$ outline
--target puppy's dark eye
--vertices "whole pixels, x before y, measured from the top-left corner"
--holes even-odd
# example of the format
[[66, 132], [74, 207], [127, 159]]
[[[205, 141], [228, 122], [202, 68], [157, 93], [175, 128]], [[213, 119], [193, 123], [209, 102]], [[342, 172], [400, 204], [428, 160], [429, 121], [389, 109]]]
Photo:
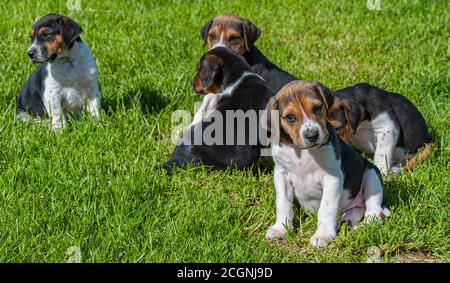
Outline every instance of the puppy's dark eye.
[[216, 39], [216, 35], [213, 33], [209, 34], [210, 41], [211, 40], [215, 40]]
[[312, 111], [314, 114], [319, 114], [322, 108], [322, 105], [315, 105], [317, 106], [313, 106]]
[[239, 38], [236, 36], [230, 36], [228, 40], [231, 42], [233, 42], [237, 40]]
[[296, 118], [294, 114], [287, 114], [285, 118], [287, 122], [292, 123], [296, 121]]
[[46, 40], [50, 39], [52, 37], [52, 33], [46, 32], [44, 34], [43, 32], [40, 36], [41, 39]]

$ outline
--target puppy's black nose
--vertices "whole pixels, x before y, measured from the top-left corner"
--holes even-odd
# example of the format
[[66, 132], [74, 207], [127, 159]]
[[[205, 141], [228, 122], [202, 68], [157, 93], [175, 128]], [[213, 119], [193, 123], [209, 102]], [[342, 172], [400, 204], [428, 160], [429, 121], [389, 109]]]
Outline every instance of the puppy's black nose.
[[316, 128], [313, 128], [305, 130], [304, 135], [304, 136], [308, 141], [312, 142], [316, 142], [319, 136], [319, 130]]
[[29, 58], [32, 59], [35, 57], [35, 51], [33, 50], [28, 50], [27, 55], [28, 53]]

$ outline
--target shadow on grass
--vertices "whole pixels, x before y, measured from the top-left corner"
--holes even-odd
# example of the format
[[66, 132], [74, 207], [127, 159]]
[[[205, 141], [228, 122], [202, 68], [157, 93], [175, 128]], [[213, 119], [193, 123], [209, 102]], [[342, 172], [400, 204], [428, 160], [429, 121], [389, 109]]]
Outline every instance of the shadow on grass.
[[108, 113], [117, 111], [121, 109], [130, 109], [140, 107], [143, 114], [154, 114], [159, 112], [163, 109], [169, 104], [170, 100], [166, 97], [163, 96], [158, 92], [147, 87], [139, 87], [141, 88], [132, 89], [128, 91], [122, 96], [118, 97], [114, 97], [110, 99], [105, 98], [102, 102], [102, 108]]
[[403, 179], [400, 175], [392, 177], [388, 180], [383, 180], [384, 188], [383, 194], [386, 203], [388, 207], [393, 206], [397, 206], [401, 204], [410, 202], [410, 198], [415, 198], [421, 189], [420, 184], [413, 184], [409, 181], [401, 180]]

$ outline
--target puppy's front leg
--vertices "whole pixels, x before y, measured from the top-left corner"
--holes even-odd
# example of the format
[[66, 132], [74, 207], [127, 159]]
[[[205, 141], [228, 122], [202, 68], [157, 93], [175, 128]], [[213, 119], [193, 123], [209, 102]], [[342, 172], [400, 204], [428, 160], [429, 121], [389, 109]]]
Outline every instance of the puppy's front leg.
[[275, 224], [270, 227], [267, 232], [265, 236], [265, 240], [271, 240], [277, 238], [283, 239], [286, 235], [286, 230], [285, 225], [288, 227], [292, 227], [293, 217], [293, 212], [292, 205], [294, 193], [293, 187], [289, 183], [286, 177], [286, 171], [278, 166], [275, 166], [274, 173], [274, 182], [276, 194], [276, 220]]
[[52, 122], [52, 129], [55, 131], [65, 127], [67, 123], [66, 120], [65, 115], [63, 111], [61, 103], [62, 99], [61, 95], [58, 93], [53, 92], [49, 92], [49, 93], [44, 94], [44, 104], [46, 108], [47, 112], [51, 118]]
[[323, 192], [320, 204], [318, 211], [318, 227], [314, 235], [311, 237], [310, 242], [314, 247], [321, 247], [325, 246], [332, 240], [336, 237], [337, 223], [336, 219], [339, 212], [339, 206], [340, 200], [343, 190], [343, 176], [333, 176], [329, 175], [324, 177], [323, 182]]
[[89, 94], [89, 100], [87, 104], [87, 110], [90, 114], [91, 116], [97, 118], [95, 119], [100, 120], [100, 114], [101, 98], [101, 94], [97, 86], [96, 86], [94, 87], [93, 87]]

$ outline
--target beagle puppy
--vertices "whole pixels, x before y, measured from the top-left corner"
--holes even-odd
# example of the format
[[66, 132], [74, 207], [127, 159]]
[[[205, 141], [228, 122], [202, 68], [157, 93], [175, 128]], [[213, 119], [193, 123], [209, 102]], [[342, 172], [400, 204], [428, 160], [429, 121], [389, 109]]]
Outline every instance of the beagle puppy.
[[225, 46], [244, 56], [244, 57], [252, 68], [254, 72], [261, 76], [267, 83], [270, 89], [275, 93], [279, 91], [284, 85], [291, 81], [296, 80], [294, 76], [282, 70], [265, 57], [254, 45], [261, 32], [257, 26], [248, 20], [232, 14], [222, 14], [211, 19], [202, 27], [200, 33], [205, 45], [211, 49], [216, 46]]
[[[368, 84], [360, 83], [340, 90], [335, 93], [335, 102], [331, 108], [330, 115], [330, 122], [337, 131], [341, 138], [358, 149], [370, 154], [374, 154], [374, 164], [386, 175], [391, 168], [394, 173], [403, 168], [412, 169], [417, 161], [425, 160], [429, 156], [433, 141], [428, 131], [426, 123], [423, 117], [416, 107], [405, 97], [396, 93], [391, 93]], [[424, 146], [424, 150], [419, 155], [418, 151]]]
[[303, 208], [309, 211], [318, 210], [318, 225], [315, 234], [311, 237], [310, 242], [314, 247], [323, 247], [336, 237], [337, 229], [337, 215], [343, 211], [342, 221], [354, 226], [364, 217], [366, 222], [372, 219], [381, 220], [390, 213], [383, 201], [383, 187], [379, 170], [373, 165], [363, 158], [337, 136], [334, 130], [328, 122], [329, 110], [333, 102], [334, 97], [330, 90], [317, 81], [293, 81], [284, 86], [275, 97], [271, 98], [267, 106], [268, 115], [266, 128], [270, 129], [272, 137], [272, 154], [275, 165], [274, 174], [274, 182], [276, 194], [276, 222], [268, 230], [265, 237], [268, 240], [285, 237], [287, 228], [293, 226], [293, 212], [292, 205], [295, 198]]
[[18, 116], [23, 120], [28, 120], [32, 116], [37, 119], [41, 117], [51, 117], [53, 130], [66, 126], [66, 114], [79, 114], [84, 106], [94, 118], [100, 119], [100, 103], [101, 95], [97, 80], [97, 67], [88, 47], [80, 38], [82, 29], [76, 22], [66, 16], [55, 14], [48, 14], [34, 24], [31, 34], [32, 43], [28, 50], [28, 55], [32, 63], [40, 64], [24, 84], [17, 98], [17, 108]]
[[[205, 95], [201, 108], [195, 115], [194, 121], [185, 131], [183, 136], [174, 149], [171, 159], [161, 166], [169, 171], [173, 166], [184, 167], [189, 163], [201, 163], [217, 169], [235, 168], [240, 169], [253, 166], [258, 162], [262, 145], [259, 138], [259, 119], [256, 115], [253, 124], [250, 120], [239, 120], [239, 117], [250, 117], [254, 114], [259, 116], [259, 110], [264, 110], [267, 103], [273, 94], [267, 86], [265, 81], [258, 75], [252, 72], [251, 68], [242, 56], [227, 48], [217, 47], [204, 54], [197, 66], [197, 72], [192, 81], [193, 89], [196, 93]], [[208, 141], [206, 135], [209, 127], [215, 125], [214, 136], [214, 141]]]

